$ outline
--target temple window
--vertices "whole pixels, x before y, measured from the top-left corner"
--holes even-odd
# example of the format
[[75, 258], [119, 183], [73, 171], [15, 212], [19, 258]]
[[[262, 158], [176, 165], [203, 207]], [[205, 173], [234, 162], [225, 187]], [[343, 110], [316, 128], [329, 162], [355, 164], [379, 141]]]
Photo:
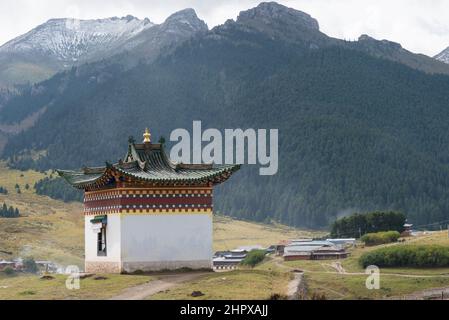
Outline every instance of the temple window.
[[103, 226], [98, 234], [97, 251], [98, 256], [107, 256], [106, 234], [106, 228], [107, 227]]

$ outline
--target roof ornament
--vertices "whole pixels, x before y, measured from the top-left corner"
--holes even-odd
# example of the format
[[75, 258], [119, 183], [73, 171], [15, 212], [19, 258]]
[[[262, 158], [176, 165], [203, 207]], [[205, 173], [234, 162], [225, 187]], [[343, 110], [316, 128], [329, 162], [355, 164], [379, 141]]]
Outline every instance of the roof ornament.
[[128, 140], [129, 144], [134, 144], [135, 142], [135, 140], [133, 136], [130, 136]]
[[144, 141], [142, 142], [147, 143], [151, 143], [151, 136], [150, 132], [148, 128], [146, 128], [144, 135], [143, 133]]

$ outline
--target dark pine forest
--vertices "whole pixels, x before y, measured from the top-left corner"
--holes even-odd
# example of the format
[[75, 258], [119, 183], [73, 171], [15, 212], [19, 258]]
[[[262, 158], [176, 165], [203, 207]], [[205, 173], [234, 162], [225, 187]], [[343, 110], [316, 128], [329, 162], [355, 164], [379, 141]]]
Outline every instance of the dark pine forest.
[[[204, 128], [268, 128], [279, 128], [279, 172], [276, 176], [262, 177], [258, 175], [258, 167], [246, 166], [229, 182], [218, 188], [215, 203], [217, 211], [234, 217], [258, 221], [277, 221], [294, 226], [309, 227], [325, 227], [345, 213], [390, 210], [403, 212], [414, 224], [425, 224], [449, 219], [449, 76], [427, 74], [398, 63], [373, 56], [348, 46], [336, 45], [313, 47], [306, 41], [290, 42], [271, 37], [262, 32], [249, 31], [232, 25], [215, 29], [208, 35], [192, 39], [167, 56], [162, 56], [155, 62], [124, 71], [119, 65], [103, 63], [79, 68], [60, 74], [40, 85], [44, 88], [38, 96], [30, 89], [11, 101], [0, 113], [2, 121], [15, 122], [45, 106], [46, 111], [33, 128], [9, 140], [3, 156], [14, 167], [22, 169], [75, 169], [86, 165], [95, 166], [124, 157], [129, 135], [140, 137], [144, 127], [150, 127], [153, 135], [169, 137], [172, 130], [178, 128], [190, 129], [194, 120], [202, 120]], [[40, 183], [36, 189], [61, 194], [65, 201], [70, 200], [69, 193], [62, 191], [63, 185], [58, 180], [53, 188]], [[33, 152], [45, 150], [45, 156], [38, 158], [31, 156]], [[94, 81], [91, 77], [101, 77], [103, 81]]]

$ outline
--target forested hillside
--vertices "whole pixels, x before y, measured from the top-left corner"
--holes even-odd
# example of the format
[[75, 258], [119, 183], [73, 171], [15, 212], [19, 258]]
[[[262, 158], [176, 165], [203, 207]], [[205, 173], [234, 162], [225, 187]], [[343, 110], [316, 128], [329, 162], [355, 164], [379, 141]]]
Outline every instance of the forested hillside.
[[54, 199], [61, 200], [65, 202], [77, 201], [82, 202], [83, 200], [83, 192], [69, 186], [66, 181], [59, 177], [55, 179], [51, 177], [47, 177], [35, 183], [34, 187], [36, 194], [41, 195], [45, 195], [49, 196]]
[[191, 40], [170, 54], [151, 64], [142, 64], [126, 72], [113, 64], [105, 64], [95, 76], [83, 69], [76, 69], [48, 80], [37, 95], [33, 90], [10, 101], [0, 113], [1, 121], [18, 122], [26, 115], [46, 107], [46, 111], [31, 130], [26, 131], [9, 140], [3, 156], [15, 167], [45, 169], [63, 168], [68, 169], [91, 165], [101, 165], [106, 161], [116, 161], [125, 154], [128, 135], [139, 137], [145, 127], [150, 127], [154, 137], [167, 136], [176, 128], [191, 128], [193, 120], [203, 120], [203, 128], [278, 128], [280, 133], [279, 174], [271, 177], [258, 176], [258, 167], [246, 166], [228, 183], [218, 189], [215, 201], [216, 210], [236, 217], [260, 221], [272, 219], [295, 226], [324, 227], [343, 214], [356, 211], [392, 210], [404, 212], [412, 223], [421, 224], [449, 219], [449, 76], [430, 75], [396, 62], [375, 57], [361, 50], [328, 42], [325, 46], [320, 35], [288, 41], [253, 24], [230, 21], [205, 35]]

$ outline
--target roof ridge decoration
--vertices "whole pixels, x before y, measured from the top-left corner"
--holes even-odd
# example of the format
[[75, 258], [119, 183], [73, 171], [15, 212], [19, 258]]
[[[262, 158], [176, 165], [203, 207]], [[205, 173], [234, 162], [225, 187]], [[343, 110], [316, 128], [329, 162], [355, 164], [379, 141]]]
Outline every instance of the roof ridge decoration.
[[146, 128], [144, 133], [143, 135], [144, 139], [143, 143], [151, 143], [151, 136], [152, 136], [148, 128]]
[[147, 161], [142, 161], [142, 160], [137, 151], [135, 145], [135, 141], [133, 137], [130, 137], [129, 141], [128, 152], [128, 153], [125, 158], [124, 162], [127, 163], [137, 162], [139, 166], [142, 170], [145, 170], [147, 163]]
[[90, 168], [86, 166], [84, 166], [83, 169], [82, 169], [85, 174], [93, 174], [104, 173], [105, 169], [104, 167]]
[[191, 164], [175, 163], [171, 161], [166, 153], [162, 144], [155, 144], [148, 142], [141, 144], [136, 144], [134, 138], [130, 137], [128, 141], [128, 151], [124, 159], [119, 160], [117, 164], [113, 164], [106, 162], [105, 167], [89, 168], [85, 167], [80, 171], [73, 171], [57, 170], [58, 174], [66, 180], [74, 187], [80, 189], [91, 190], [112, 186], [120, 182], [144, 184], [151, 186], [157, 186], [206, 185], [211, 186], [219, 184], [230, 178], [232, 174], [240, 169], [240, 165], [223, 165], [215, 166], [211, 164]]

